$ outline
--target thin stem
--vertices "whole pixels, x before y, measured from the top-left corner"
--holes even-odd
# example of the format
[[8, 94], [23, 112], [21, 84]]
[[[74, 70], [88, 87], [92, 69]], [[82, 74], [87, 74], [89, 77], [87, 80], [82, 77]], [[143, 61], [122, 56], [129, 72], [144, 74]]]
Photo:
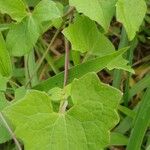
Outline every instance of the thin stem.
[[15, 82], [11, 80], [9, 80], [9, 83], [14, 85], [18, 88], [20, 88], [20, 85]]
[[65, 18], [74, 12], [75, 8], [76, 7], [70, 7], [70, 9], [68, 10], [69, 11], [65, 13], [67, 14], [64, 14], [63, 18]]
[[59, 33], [60, 33], [61, 29], [59, 28], [56, 32], [51, 41], [47, 49], [44, 53], [37, 66], [30, 78], [26, 84], [25, 87], [27, 87], [30, 83], [36, 73], [39, 69], [46, 56], [50, 49], [55, 40]]
[[12, 130], [9, 126], [4, 117], [2, 113], [0, 111], [0, 117], [2, 120], [6, 128], [12, 137], [18, 149], [18, 150], [22, 150], [21, 146], [15, 135]]
[[[58, 74], [59, 72], [59, 70], [55, 65], [51, 56], [49, 55], [47, 55], [46, 58], [45, 58], [52, 69], [55, 74]], [[42, 54], [43, 54], [45, 49], [46, 49], [47, 46], [42, 39], [40, 40], [42, 45], [40, 46], [39, 44], [40, 48], [39, 49]]]
[[139, 60], [132, 65], [134, 67], [140, 64], [141, 63], [146, 62], [150, 60], [150, 55], [149, 55], [145, 57], [140, 60]]
[[64, 88], [66, 86], [68, 77], [69, 61], [69, 42], [65, 37], [65, 65], [64, 78]]
[[[65, 63], [64, 78], [64, 88], [67, 84], [68, 76], [69, 62], [69, 42], [65, 37]], [[68, 101], [66, 100], [62, 100], [60, 104], [59, 111], [59, 113], [64, 113], [66, 110], [68, 103]]]
[[[30, 77], [29, 64], [29, 55], [31, 54], [26, 54], [24, 57], [25, 71], [25, 78], [27, 83], [29, 81], [31, 77]], [[27, 86], [29, 88], [33, 87], [32, 86], [31, 84], [33, 83], [29, 82], [28, 86], [29, 85], [29, 87]]]

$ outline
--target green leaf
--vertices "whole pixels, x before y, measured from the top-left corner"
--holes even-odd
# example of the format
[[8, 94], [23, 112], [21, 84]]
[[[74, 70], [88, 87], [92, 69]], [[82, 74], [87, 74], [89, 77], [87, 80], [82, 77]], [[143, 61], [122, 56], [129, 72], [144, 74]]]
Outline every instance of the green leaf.
[[2, 34], [1, 33], [0, 31], [0, 74], [4, 76], [9, 77], [10, 76], [12, 72], [12, 68], [11, 61], [8, 50], [7, 50], [5, 41]]
[[13, 19], [19, 22], [27, 15], [26, 7], [22, 1], [23, 0], [0, 0], [0, 11], [3, 13], [9, 14], [12, 18]]
[[75, 22], [65, 29], [64, 29], [63, 33], [71, 43], [72, 45], [72, 49], [78, 51], [83, 52], [81, 53], [89, 51], [91, 53], [95, 55], [103, 56], [111, 53], [115, 51], [115, 49], [112, 43], [101, 33], [99, 31], [94, 21], [90, 20], [89, 18], [84, 16], [79, 16], [79, 15], [75, 17]]
[[[71, 81], [75, 78], [79, 78], [83, 76], [85, 74], [89, 72], [98, 72], [105, 68], [109, 64], [111, 64], [111, 60], [112, 61], [118, 57], [121, 59], [124, 59], [119, 56], [121, 56], [126, 52], [128, 48], [125, 48], [118, 51], [108, 55], [102, 57], [98, 57], [94, 59], [81, 64], [71, 68], [70, 67], [68, 79], [68, 83], [73, 82]], [[46, 80], [37, 85], [38, 86], [32, 87], [35, 89], [47, 91], [52, 88], [57, 87], [62, 87], [63, 85], [64, 76], [64, 72], [62, 72], [57, 75]], [[116, 62], [116, 66], [114, 65], [115, 68], [118, 68], [118, 62]], [[111, 67], [111, 69], [115, 69], [113, 68]], [[120, 64], [119, 67], [120, 69]], [[122, 60], [118, 60], [120, 61]]]
[[116, 0], [91, 0], [93, 1], [89, 0], [88, 1], [86, 0], [69, 0], [69, 2], [71, 6], [75, 6], [77, 10], [81, 13], [83, 13], [91, 19], [98, 22], [106, 31], [108, 30], [111, 20], [115, 12], [115, 8]]
[[[97, 73], [89, 73], [85, 75], [82, 78], [74, 80], [71, 87], [71, 96], [73, 100], [74, 104], [80, 105], [81, 104], [92, 101], [93, 102], [99, 102], [103, 104], [103, 113], [100, 115], [104, 115], [101, 119], [102, 122], [105, 122], [105, 127], [112, 129], [114, 126], [118, 121], [118, 115], [116, 115], [116, 111], [114, 109], [118, 107], [119, 101], [121, 99], [122, 93], [118, 90], [108, 85], [104, 84], [100, 82], [98, 76], [95, 74]], [[95, 110], [95, 114], [97, 110]], [[110, 96], [111, 94], [111, 98]]]
[[[0, 76], [0, 112], [7, 106], [8, 106], [9, 103], [8, 102], [5, 97], [5, 94], [4, 93], [6, 90], [8, 78], [1, 76], [1, 73]], [[11, 137], [9, 133], [5, 127], [5, 124], [4, 126], [2, 119], [1, 121], [1, 116], [0, 119], [0, 144], [3, 143], [4, 143], [11, 139]]]
[[[9, 106], [3, 111], [4, 115], [11, 121], [15, 128], [15, 133], [18, 138], [22, 139], [26, 150], [34, 150], [38, 149], [43, 150], [71, 150], [92, 150], [102, 149], [109, 144], [110, 129], [111, 129], [118, 123], [119, 119], [117, 114], [116, 109], [121, 98], [121, 92], [111, 87], [100, 82], [96, 74], [94, 73], [89, 73], [80, 79], [76, 80], [72, 83], [71, 93], [73, 100], [76, 104], [71, 108], [65, 112], [61, 112], [57, 113], [53, 111], [50, 97], [46, 93], [32, 90], [22, 99], [18, 101], [13, 103]], [[81, 95], [76, 95], [76, 93], [79, 94]], [[111, 93], [112, 97], [109, 96]], [[82, 93], [79, 91], [84, 91]]]
[[56, 3], [52, 1], [48, 0], [42, 0], [35, 8], [33, 14], [33, 15], [39, 23], [46, 21], [49, 21], [60, 17], [61, 15], [61, 13]]
[[57, 87], [55, 87], [49, 90], [48, 93], [52, 100], [52, 101], [56, 102], [60, 102], [62, 100], [67, 99], [70, 95], [71, 88], [71, 84], [68, 85], [63, 88], [64, 89]]
[[7, 83], [9, 79], [5, 77], [3, 77], [0, 73], [0, 92], [2, 92], [6, 91], [7, 85]]
[[40, 29], [37, 22], [36, 21], [32, 16], [27, 16], [29, 17], [24, 18], [21, 23], [17, 24], [12, 27], [8, 33], [6, 41], [7, 43], [8, 50], [9, 50], [11, 55], [16, 56], [21, 56], [29, 52], [33, 47], [38, 39], [38, 38], [40, 35]]
[[0, 25], [0, 32], [10, 29], [10, 28], [12, 24], [13, 23], [3, 23], [1, 24]]
[[128, 138], [122, 134], [117, 132], [113, 132], [111, 133], [110, 142], [110, 146], [114, 145], [117, 146], [118, 145], [119, 146], [123, 145], [127, 145], [128, 141]]
[[[62, 5], [59, 3], [54, 3], [53, 1], [45, 0], [44, 0], [42, 1], [36, 6], [34, 11], [33, 13], [34, 19], [35, 17], [37, 21], [38, 21], [42, 31], [43, 32], [47, 31], [47, 30], [53, 26], [56, 26], [54, 27], [59, 28], [61, 26], [63, 19], [60, 17], [63, 16], [63, 5]], [[49, 7], [46, 6], [49, 5]], [[45, 15], [46, 14], [48, 15]]]
[[[46, 30], [48, 25], [44, 26], [46, 25], [44, 23], [48, 21], [52, 21], [52, 19], [54, 19], [59, 18], [61, 14], [59, 11], [59, 10], [54, 2], [47, 0], [43, 0], [36, 6], [34, 11], [31, 15], [31, 12], [28, 16], [23, 19], [21, 23], [17, 24], [14, 25], [10, 30], [7, 36], [7, 45], [10, 52], [13, 56], [22, 56], [31, 51], [34, 46], [36, 43], [40, 35]], [[45, 15], [46, 14], [48, 15]]]
[[[2, 121], [0, 117], [0, 145], [1, 143], [5, 143], [5, 142], [11, 139], [11, 137], [9, 133], [5, 127], [5, 126]], [[5, 97], [4, 93], [0, 92], [0, 111], [2, 111], [7, 105], [8, 107], [8, 103]]]
[[139, 28], [142, 23], [143, 20], [146, 13], [147, 7], [145, 1], [146, 0], [118, 0], [116, 7], [117, 7], [117, 20], [121, 22], [124, 26], [128, 35], [130, 41], [131, 40], [135, 37], [137, 31], [139, 31]]
[[107, 66], [108, 69], [111, 70], [115, 68], [116, 67], [118, 69], [125, 70], [130, 72], [134, 74], [135, 72], [134, 71], [129, 64], [129, 62], [125, 59], [123, 59], [123, 56], [118, 56], [120, 57], [116, 57], [116, 59], [112, 60]]
[[18, 100], [24, 97], [26, 93], [27, 89], [23, 86], [21, 87], [16, 89], [15, 92], [15, 100]]
[[25, 0], [28, 5], [31, 6], [35, 6], [42, 0]]
[[4, 109], [8, 104], [7, 100], [6, 100], [4, 92], [0, 92], [0, 111]]
[[[26, 79], [25, 83], [29, 80], [33, 73], [35, 68], [36, 68], [35, 51], [33, 50], [32, 49], [29, 53], [24, 56], [24, 62], [25, 66], [24, 64], [25, 72], [25, 81]], [[31, 85], [30, 83], [28, 87], [27, 85], [27, 88], [31, 87], [39, 83], [37, 73], [35, 73], [33, 79], [32, 77]]]
[[49, 95], [54, 102], [57, 102], [62, 100], [63, 98], [63, 89], [59, 88], [60, 87], [56, 87], [51, 89], [48, 91], [48, 93]]

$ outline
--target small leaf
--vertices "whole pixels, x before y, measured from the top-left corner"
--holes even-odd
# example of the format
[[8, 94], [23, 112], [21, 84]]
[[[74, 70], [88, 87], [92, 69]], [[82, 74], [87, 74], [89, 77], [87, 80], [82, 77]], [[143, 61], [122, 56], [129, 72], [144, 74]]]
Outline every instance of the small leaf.
[[115, 49], [112, 43], [101, 33], [99, 31], [96, 26], [95, 22], [91, 20], [87, 17], [78, 15], [75, 19], [75, 22], [65, 29], [64, 29], [63, 33], [68, 39], [71, 43], [72, 45], [72, 49], [78, 51], [83, 52], [81, 53], [89, 51], [92, 54], [102, 56], [109, 54], [115, 51]]
[[23, 2], [21, 1], [23, 0], [0, 0], [0, 11], [3, 13], [9, 14], [12, 18], [13, 19], [19, 22], [24, 18], [27, 14], [26, 8]]
[[117, 17], [118, 21], [120, 21], [124, 26], [128, 35], [130, 41], [131, 40], [135, 37], [137, 31], [139, 31], [139, 28], [142, 23], [143, 20], [146, 13], [147, 7], [145, 1], [146, 0], [118, 0], [116, 7], [117, 7]]
[[12, 72], [12, 68], [11, 61], [8, 50], [7, 50], [5, 41], [2, 34], [1, 33], [0, 31], [0, 74], [3, 76], [9, 77], [10, 76]]
[[52, 101], [56, 102], [60, 102], [62, 100], [63, 96], [63, 89], [62, 89], [58, 87], [54, 87], [56, 88], [52, 88], [52, 89], [48, 91], [48, 93], [50, 96], [52, 100]]
[[87, 16], [91, 19], [98, 22], [106, 31], [108, 30], [111, 20], [115, 12], [115, 8], [116, 0], [87, 0], [89, 1], [85, 0], [69, 0], [69, 2], [71, 6], [75, 6], [77, 10], [81, 13], [85, 13], [83, 14]]
[[[71, 93], [74, 103], [76, 100], [76, 104], [71, 108], [64, 113], [58, 113], [54, 112], [52, 106], [50, 97], [46, 93], [32, 90], [23, 98], [7, 107], [3, 112], [8, 119], [12, 122], [15, 128], [15, 133], [17, 137], [23, 140], [24, 144], [26, 150], [34, 150], [38, 149], [43, 150], [71, 150], [91, 150], [103, 149], [109, 142], [110, 131], [118, 122], [118, 116], [116, 110], [117, 107], [122, 94], [117, 90], [111, 87], [100, 82], [98, 78], [95, 73], [89, 73], [82, 78], [73, 82], [73, 87], [71, 87]], [[108, 96], [112, 94], [112, 97]]]
[[71, 88], [71, 84], [68, 85], [63, 88], [64, 89], [57, 87], [55, 87], [49, 90], [48, 93], [51, 98], [51, 100], [55, 102], [59, 102], [63, 100], [66, 100], [70, 95]]

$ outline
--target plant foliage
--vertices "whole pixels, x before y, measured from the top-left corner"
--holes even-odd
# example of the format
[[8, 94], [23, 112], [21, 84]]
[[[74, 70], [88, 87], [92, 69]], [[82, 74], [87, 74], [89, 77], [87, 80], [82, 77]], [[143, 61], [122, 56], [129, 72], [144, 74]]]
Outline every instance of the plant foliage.
[[[113, 74], [113, 69], [123, 70], [128, 77], [135, 73], [129, 64], [132, 64], [133, 47], [135, 47], [136, 36], [143, 22], [147, 10], [147, 6], [145, 0], [66, 0], [59, 1], [55, 0], [0, 0], [0, 22], [3, 22], [0, 26], [0, 122], [0, 144], [8, 142], [12, 139], [19, 144], [24, 145], [24, 150], [102, 150], [111, 144], [115, 143], [117, 145], [125, 143], [127, 145], [128, 139], [120, 133], [115, 132], [111, 134], [111, 130], [119, 123], [118, 105], [124, 97], [121, 91], [107, 84], [102, 83], [97, 73], [104, 69], [109, 75]], [[131, 145], [136, 134], [135, 132], [139, 126], [135, 126], [132, 136], [127, 147], [129, 149], [136, 150], [140, 148], [145, 131], [149, 125], [149, 121], [143, 123], [142, 137], [137, 146]], [[55, 42], [57, 35], [65, 42], [65, 57], [61, 55], [62, 51], [58, 52], [55, 49]], [[144, 102], [141, 107], [139, 112], [140, 116], [148, 111], [149, 107], [148, 101], [149, 93], [144, 98]], [[116, 19], [119, 25], [123, 27], [122, 35], [120, 40], [120, 32], [111, 27], [111, 22]], [[136, 84], [129, 92], [128, 100], [138, 92], [134, 89], [140, 84]], [[116, 43], [111, 40], [114, 34], [121, 42], [118, 49]], [[133, 112], [127, 108], [123, 107], [119, 107], [121, 111], [130, 116], [129, 112]], [[142, 119], [136, 114], [136, 121], [139, 123]], [[128, 83], [126, 81], [125, 94], [128, 94], [127, 90]], [[50, 37], [51, 41], [46, 38], [49, 32], [51, 33]], [[70, 55], [72, 57], [68, 60], [69, 53], [67, 49], [71, 49]], [[141, 89], [146, 88], [149, 84], [144, 84]], [[41, 82], [40, 79], [48, 79]], [[146, 111], [143, 111], [143, 107], [146, 107]], [[145, 115], [146, 120], [149, 117]], [[125, 43], [129, 43], [127, 47]], [[54, 55], [58, 55], [55, 59]], [[64, 67], [64, 71], [60, 72]], [[44, 70], [48, 70], [46, 74]], [[55, 54], [51, 55], [52, 51]], [[117, 80], [120, 77], [116, 76]], [[52, 30], [56, 33], [51, 32]]]

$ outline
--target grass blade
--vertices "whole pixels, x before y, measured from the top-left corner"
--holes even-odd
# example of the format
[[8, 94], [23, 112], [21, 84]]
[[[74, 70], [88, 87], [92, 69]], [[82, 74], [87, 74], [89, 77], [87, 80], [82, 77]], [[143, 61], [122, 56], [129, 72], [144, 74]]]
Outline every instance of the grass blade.
[[131, 135], [129, 139], [129, 142], [127, 146], [127, 150], [139, 150], [141, 149], [141, 145], [146, 131], [149, 125], [150, 121], [150, 100], [149, 102], [150, 96], [150, 86], [145, 93], [143, 97], [141, 105], [135, 119], [135, 122], [134, 127], [132, 131]]
[[[102, 57], [99, 58], [99, 57], [87, 62], [81, 64], [71, 68], [69, 71], [69, 75], [68, 82], [69, 84], [74, 78], [78, 78], [89, 72], [97, 72], [103, 69], [114, 59], [118, 56], [122, 55], [125, 51], [126, 53], [127, 48], [123, 48], [125, 49], [119, 50], [119, 51], [109, 55]], [[34, 89], [42, 90], [43, 91], [47, 91], [52, 88], [55, 87], [62, 87], [63, 85], [64, 76], [64, 72], [62, 72], [57, 75], [48, 79], [49, 80], [46, 80], [34, 87]]]
[[143, 90], [149, 86], [150, 84], [150, 74], [147, 75], [133, 86], [132, 87], [129, 91], [129, 94], [128, 101], [139, 92]]
[[[120, 89], [120, 85], [121, 81], [122, 71], [121, 70], [117, 70], [117, 68], [114, 72], [113, 79], [113, 86], [119, 89]], [[121, 34], [121, 39], [119, 45], [119, 49], [124, 47], [128, 46], [128, 38], [125, 30], [123, 26]]]

